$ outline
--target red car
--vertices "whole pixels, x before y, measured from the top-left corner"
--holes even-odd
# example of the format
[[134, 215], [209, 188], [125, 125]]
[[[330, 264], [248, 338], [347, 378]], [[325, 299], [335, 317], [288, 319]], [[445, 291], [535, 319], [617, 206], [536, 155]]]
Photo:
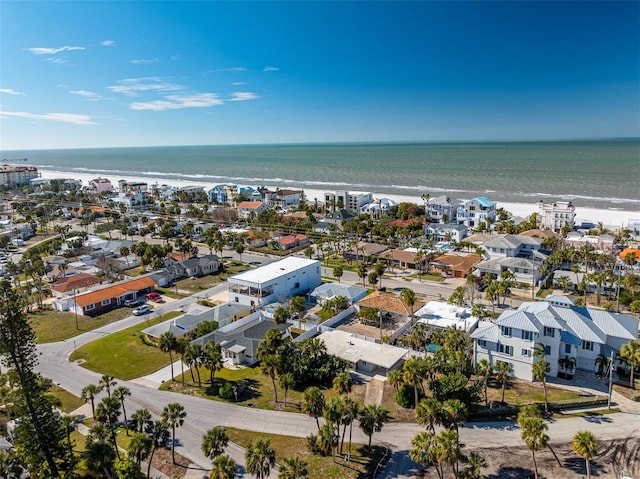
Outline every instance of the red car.
[[162, 301], [162, 296], [155, 292], [153, 292], [146, 295], [146, 299], [157, 303], [158, 302]]

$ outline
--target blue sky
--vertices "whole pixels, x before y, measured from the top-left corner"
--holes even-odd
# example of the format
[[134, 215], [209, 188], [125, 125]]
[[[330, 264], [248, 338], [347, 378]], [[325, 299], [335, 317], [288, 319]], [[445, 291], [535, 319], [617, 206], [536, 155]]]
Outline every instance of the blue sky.
[[0, 5], [0, 148], [4, 150], [38, 148], [367, 141], [533, 139], [640, 136], [640, 2], [346, 2], [302, 1], [286, 2], [56, 1], [40, 2], [3, 0]]

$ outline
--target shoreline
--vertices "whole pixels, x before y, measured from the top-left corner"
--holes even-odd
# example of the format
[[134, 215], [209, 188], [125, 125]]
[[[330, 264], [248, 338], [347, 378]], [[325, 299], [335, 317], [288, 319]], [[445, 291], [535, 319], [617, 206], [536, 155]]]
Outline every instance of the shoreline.
[[[578, 225], [583, 222], [601, 223], [610, 229], [616, 230], [626, 227], [631, 219], [640, 219], [640, 211], [612, 207], [607, 209], [601, 208], [583, 207], [575, 203], [576, 207], [576, 214], [575, 221]], [[166, 184], [177, 187], [190, 186], [201, 186], [208, 189], [218, 183], [205, 183], [194, 180], [169, 180], [159, 177], [147, 177], [141, 178], [124, 175], [120, 175], [116, 178], [108, 178], [116, 188], [119, 180], [134, 182], [144, 181], [151, 185], [155, 183], [160, 184]], [[525, 218], [538, 210], [538, 202], [529, 203], [507, 202], [497, 201], [497, 207], [505, 209], [513, 215]], [[78, 172], [50, 171], [41, 171], [43, 179], [74, 179], [79, 180], [85, 185], [91, 180], [96, 178], [96, 174], [78, 174]], [[418, 196], [391, 194], [381, 194], [373, 191], [374, 199], [387, 198], [399, 202], [409, 202], [423, 205], [423, 200]], [[318, 189], [295, 187], [304, 190], [307, 200], [323, 200], [325, 191], [336, 191], [336, 188]], [[263, 185], [269, 188], [283, 188], [283, 185]], [[286, 188], [295, 188], [290, 185]]]

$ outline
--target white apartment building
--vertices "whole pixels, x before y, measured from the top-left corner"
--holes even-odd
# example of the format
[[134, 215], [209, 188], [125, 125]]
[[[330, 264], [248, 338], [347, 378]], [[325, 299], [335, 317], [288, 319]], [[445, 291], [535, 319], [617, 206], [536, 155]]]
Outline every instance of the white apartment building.
[[575, 224], [575, 207], [571, 201], [567, 202], [563, 202], [545, 203], [541, 200], [538, 205], [538, 221], [540, 229], [550, 230], [556, 233], [560, 233], [562, 229], [566, 226], [573, 228]]
[[283, 301], [291, 297], [311, 291], [321, 284], [321, 261], [291, 256], [255, 269], [249, 270], [229, 278], [229, 302], [235, 302], [252, 306], [257, 308], [278, 301]]
[[343, 208], [352, 213], [356, 214], [356, 215], [360, 213], [360, 208], [366, 204], [373, 202], [373, 193], [369, 192], [357, 192], [341, 191], [343, 192], [325, 193], [325, 203], [330, 210], [333, 211]]
[[545, 346], [546, 355], [545, 359], [551, 366], [550, 376], [556, 376], [561, 372], [573, 374], [576, 368], [591, 371], [596, 371], [595, 360], [601, 352], [607, 356], [618, 351], [622, 345], [638, 337], [638, 321], [634, 318], [622, 314], [587, 308], [576, 308], [565, 296], [550, 296], [543, 302], [525, 302], [516, 310], [508, 310], [502, 313], [496, 321], [481, 321], [471, 336], [474, 342], [474, 363], [486, 358], [493, 366], [500, 361], [511, 363], [513, 367], [513, 375], [519, 379], [533, 380], [532, 366], [535, 360], [533, 350], [538, 342]]
[[451, 198], [445, 195], [429, 199], [426, 205], [427, 213], [427, 217], [430, 217], [432, 221], [442, 223], [455, 222], [457, 217], [457, 210], [460, 200]]

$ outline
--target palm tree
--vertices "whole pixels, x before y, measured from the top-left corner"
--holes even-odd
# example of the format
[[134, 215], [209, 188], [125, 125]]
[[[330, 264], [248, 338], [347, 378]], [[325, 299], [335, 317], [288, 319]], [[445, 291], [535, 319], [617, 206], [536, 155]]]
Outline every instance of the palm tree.
[[441, 423], [442, 413], [440, 401], [434, 398], [429, 397], [421, 400], [416, 408], [416, 419], [419, 424], [428, 428], [430, 432], [435, 434], [435, 425]]
[[108, 396], [110, 397], [111, 395], [111, 387], [115, 386], [117, 383], [114, 377], [107, 375], [103, 375], [100, 380], [98, 385], [100, 388], [100, 390], [106, 390]]
[[279, 356], [275, 354], [271, 354], [264, 357], [260, 360], [260, 369], [263, 374], [270, 377], [273, 386], [274, 392], [274, 400], [277, 404], [278, 400], [276, 382], [277, 373], [277, 369], [279, 364]]
[[212, 462], [212, 468], [209, 477], [211, 479], [234, 479], [236, 476], [237, 465], [235, 461], [227, 455], [218, 455]]
[[487, 467], [487, 462], [478, 452], [472, 451], [469, 456], [467, 461], [468, 465], [464, 472], [464, 477], [467, 479], [481, 479], [486, 477], [482, 475], [482, 468]]
[[125, 397], [131, 396], [131, 392], [130, 389], [124, 386], [118, 386], [113, 392], [113, 397], [120, 402], [121, 407], [123, 412], [123, 416], [127, 437], [129, 434], [129, 429], [127, 425], [127, 419], [125, 405]]
[[174, 377], [173, 360], [172, 354], [176, 347], [177, 342], [175, 336], [171, 332], [167, 331], [160, 336], [158, 342], [158, 346], [161, 351], [169, 354], [170, 358], [171, 370], [171, 380], [173, 381]]
[[209, 459], [213, 459], [223, 453], [229, 442], [229, 437], [224, 427], [216, 426], [206, 432], [201, 443], [201, 450]]
[[501, 383], [502, 387], [502, 391], [501, 402], [504, 403], [504, 399], [506, 387], [507, 383], [508, 383], [513, 372], [513, 368], [512, 364], [502, 361], [498, 361], [494, 368], [495, 373], [497, 381]]
[[640, 363], [640, 340], [633, 340], [628, 343], [623, 345], [622, 346], [619, 353], [620, 357], [626, 361], [630, 368], [630, 380], [631, 388], [635, 390], [635, 384], [634, 377], [635, 369]]
[[390, 385], [394, 387], [397, 392], [399, 387], [403, 382], [403, 374], [401, 370], [393, 370], [388, 373], [387, 378], [388, 381]]
[[590, 431], [579, 431], [574, 436], [571, 447], [574, 452], [585, 459], [587, 478], [590, 479], [591, 476], [590, 471], [590, 458], [597, 455], [597, 445], [595, 437]]
[[165, 443], [169, 435], [169, 425], [166, 421], [162, 420], [156, 420], [150, 424], [147, 431], [153, 442], [153, 445], [150, 457], [148, 462], [147, 473], [147, 478], [150, 478], [150, 473], [153, 457], [159, 445], [161, 445]]
[[145, 428], [151, 421], [151, 414], [149, 410], [145, 408], [143, 408], [135, 411], [132, 415], [132, 421], [136, 424], [135, 430], [138, 432], [143, 432]]
[[175, 345], [175, 350], [180, 356], [181, 373], [182, 379], [182, 383], [184, 386], [185, 382], [184, 372], [185, 354], [186, 350], [189, 345], [189, 338], [185, 336], [182, 336], [178, 338], [177, 337]]
[[278, 477], [280, 479], [308, 479], [308, 466], [307, 462], [303, 460], [297, 455], [283, 459]]
[[422, 382], [426, 374], [426, 370], [424, 362], [421, 358], [416, 357], [412, 357], [406, 361], [403, 367], [403, 376], [404, 382], [414, 387], [414, 407], [417, 407], [419, 399], [419, 391], [422, 387]]
[[195, 342], [189, 344], [185, 350], [184, 355], [184, 359], [188, 366], [190, 370], [191, 377], [193, 382], [195, 382], [193, 371], [195, 365], [198, 378], [198, 386], [201, 387], [201, 381], [199, 367], [203, 353], [202, 347], [199, 343]]
[[23, 477], [24, 471], [17, 458], [15, 453], [10, 451], [0, 451], [0, 477], [8, 479], [19, 479]]
[[435, 460], [435, 453], [434, 434], [430, 432], [419, 432], [411, 441], [411, 448], [409, 452], [409, 456], [413, 461], [426, 467], [432, 464], [436, 464], [436, 470], [439, 478], [442, 479], [443, 475]]
[[350, 393], [352, 389], [353, 384], [353, 380], [350, 374], [346, 372], [339, 372], [334, 378], [332, 385], [334, 390], [341, 395]]
[[99, 385], [89, 384], [83, 388], [81, 393], [81, 397], [85, 402], [90, 401], [92, 410], [92, 416], [95, 417], [95, 400], [96, 396], [100, 393], [102, 389]]
[[147, 434], [140, 432], [134, 432], [128, 447], [128, 457], [134, 457], [139, 470], [141, 462], [149, 456], [153, 448], [153, 438]]
[[446, 427], [450, 428], [453, 427], [457, 433], [458, 431], [458, 424], [465, 424], [468, 414], [467, 406], [459, 399], [453, 398], [443, 402], [441, 408], [443, 417], [443, 421]]
[[545, 413], [549, 412], [548, 411], [548, 399], [546, 383], [546, 378], [551, 369], [550, 365], [547, 361], [543, 359], [539, 359], [533, 363], [532, 368], [532, 373], [536, 380], [542, 381], [543, 385], [544, 395], [544, 403]]
[[347, 457], [350, 461], [351, 443], [353, 422], [358, 416], [360, 408], [356, 402], [347, 396], [340, 396], [341, 406], [341, 422], [343, 425], [342, 442], [341, 440], [340, 452], [342, 452], [346, 431], [346, 427], [349, 426], [350, 435], [349, 436], [349, 441]]
[[535, 479], [539, 479], [535, 452], [547, 446], [549, 437], [545, 432], [548, 427], [541, 417], [533, 415], [521, 415], [519, 412], [518, 417], [518, 422], [522, 430], [521, 433], [521, 437], [531, 452], [534, 468]]
[[493, 368], [490, 363], [487, 359], [482, 359], [477, 362], [476, 367], [476, 374], [482, 378], [484, 390], [485, 405], [488, 405], [488, 380], [493, 372]]
[[317, 386], [311, 386], [304, 391], [304, 397], [302, 405], [302, 410], [308, 415], [315, 418], [319, 430], [320, 429], [319, 418], [322, 414], [325, 406], [325, 400], [324, 395]]
[[600, 377], [604, 376], [609, 373], [611, 363], [610, 361], [610, 357], [603, 353], [601, 353], [595, 358], [594, 364], [597, 368], [597, 375]]
[[287, 405], [287, 400], [288, 390], [294, 387], [295, 383], [296, 383], [295, 378], [293, 374], [289, 372], [279, 375], [279, 386], [283, 389], [284, 393], [284, 402], [285, 408]]
[[223, 359], [221, 346], [213, 341], [209, 341], [205, 346], [203, 350], [204, 361], [204, 365], [209, 369], [210, 373], [210, 384], [213, 385], [215, 373], [221, 369], [222, 369], [222, 359]]
[[410, 311], [410, 316], [411, 324], [413, 324], [413, 312], [414, 314], [413, 308], [416, 302], [416, 295], [414, 291], [408, 288], [402, 289], [401, 295], [403, 302], [409, 307]]
[[436, 459], [440, 462], [446, 461], [451, 464], [454, 477], [458, 477], [459, 461], [466, 459], [461, 451], [465, 445], [459, 442], [459, 435], [457, 431], [450, 429], [445, 429], [436, 436], [434, 440], [436, 448]]
[[171, 403], [164, 407], [161, 416], [162, 420], [170, 426], [172, 430], [172, 459], [174, 464], [176, 464], [175, 459], [175, 434], [176, 428], [182, 426], [184, 423], [184, 418], [187, 416], [183, 406], [178, 403]]
[[250, 441], [247, 445], [245, 454], [246, 468], [249, 473], [256, 475], [258, 479], [264, 479], [269, 476], [271, 470], [275, 465], [275, 452], [271, 447], [269, 439], [258, 438], [258, 439]]
[[389, 418], [389, 411], [375, 404], [368, 404], [360, 412], [358, 419], [359, 419], [359, 425], [361, 429], [369, 438], [368, 445], [368, 449], [370, 452], [372, 437], [375, 432], [380, 432]]

